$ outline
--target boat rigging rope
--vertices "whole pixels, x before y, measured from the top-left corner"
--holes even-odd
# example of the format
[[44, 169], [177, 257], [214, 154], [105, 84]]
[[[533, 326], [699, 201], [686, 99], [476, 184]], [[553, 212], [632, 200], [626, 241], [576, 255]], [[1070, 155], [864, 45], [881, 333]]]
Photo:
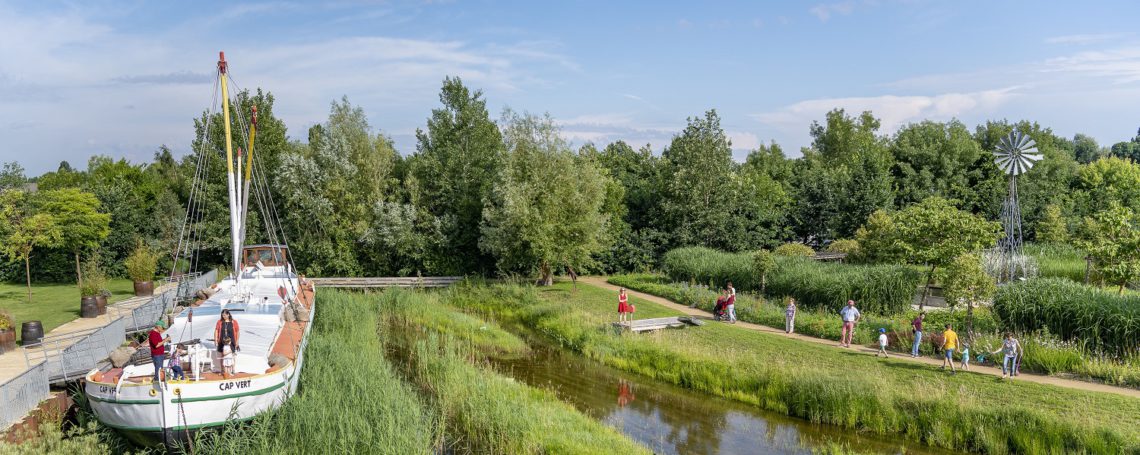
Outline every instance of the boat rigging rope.
[[[181, 226], [178, 241], [178, 245], [175, 251], [171, 268], [171, 276], [174, 276], [175, 272], [179, 271], [178, 263], [184, 252], [189, 256], [193, 241], [191, 237], [197, 238], [194, 231], [201, 231], [195, 228], [195, 221], [200, 221], [201, 185], [204, 180], [203, 150], [197, 150], [197, 159], [195, 173], [187, 200], [186, 215]], [[210, 120], [217, 107], [218, 89], [218, 84], [215, 80], [211, 107], [204, 128], [204, 141], [209, 141], [209, 134]], [[196, 249], [193, 260], [189, 261], [187, 273], [193, 269], [197, 258]], [[200, 147], [204, 142], [199, 142]], [[194, 215], [198, 215], [197, 220]]]

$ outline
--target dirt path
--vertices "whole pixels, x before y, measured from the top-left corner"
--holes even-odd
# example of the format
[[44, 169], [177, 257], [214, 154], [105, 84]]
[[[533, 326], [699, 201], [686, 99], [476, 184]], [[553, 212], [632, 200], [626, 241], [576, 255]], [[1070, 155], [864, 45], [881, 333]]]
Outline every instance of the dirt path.
[[[1013, 380], [1032, 382], [1088, 391], [1111, 393], [1140, 399], [1140, 390], [1082, 381], [1026, 373], [1022, 373]], [[697, 316], [707, 319], [712, 315], [702, 310], [673, 302], [667, 299], [627, 288], [627, 294], [640, 299], [655, 303], [691, 316]], [[735, 325], [744, 328], [792, 338], [803, 341], [832, 346], [841, 350], [837, 341], [796, 334], [785, 334], [783, 330], [741, 321]], [[942, 365], [942, 361], [927, 357], [912, 358], [908, 355], [893, 352], [889, 354], [892, 359], [909, 361], [930, 365], [935, 368]], [[608, 283], [604, 277], [580, 277], [579, 281], [589, 285], [618, 292], [619, 286]], [[971, 365], [970, 373], [992, 375], [998, 377], [1002, 376], [1000, 368], [977, 365]], [[854, 346], [850, 349], [869, 355], [874, 355], [878, 350], [862, 346]]]

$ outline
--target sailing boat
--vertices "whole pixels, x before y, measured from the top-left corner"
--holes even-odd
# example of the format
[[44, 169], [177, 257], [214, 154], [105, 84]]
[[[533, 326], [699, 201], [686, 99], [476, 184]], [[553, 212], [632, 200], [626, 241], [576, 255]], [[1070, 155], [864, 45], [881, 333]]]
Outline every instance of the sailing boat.
[[[166, 334], [172, 339], [166, 350], [168, 359], [175, 354], [175, 345], [186, 353], [178, 359], [186, 373], [186, 380], [176, 380], [165, 374], [155, 381], [153, 364], [148, 359], [118, 368], [106, 366], [87, 373], [85, 389], [94, 413], [101, 422], [144, 444], [162, 443], [170, 448], [176, 441], [188, 439], [197, 430], [248, 419], [281, 405], [296, 391], [315, 312], [315, 287], [294, 272], [287, 244], [277, 243], [244, 246], [245, 224], [252, 179], [253, 148], [256, 131], [256, 108], [253, 109], [243, 176], [241, 148], [235, 157], [232, 143], [227, 61], [220, 52], [217, 70], [222, 99], [232, 250], [233, 274], [199, 293], [199, 300], [174, 317]], [[232, 357], [232, 374], [226, 374], [219, 346], [226, 343], [215, 338], [215, 323], [226, 309], [237, 323], [237, 350]], [[289, 317], [303, 314], [308, 314], [308, 318]], [[254, 195], [264, 202], [261, 192]], [[258, 190], [269, 191], [263, 184]]]

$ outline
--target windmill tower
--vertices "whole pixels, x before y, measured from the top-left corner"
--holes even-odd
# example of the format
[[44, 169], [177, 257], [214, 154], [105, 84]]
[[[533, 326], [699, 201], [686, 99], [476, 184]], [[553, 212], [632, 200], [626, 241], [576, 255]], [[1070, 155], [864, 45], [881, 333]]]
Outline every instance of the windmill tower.
[[1022, 248], [1022, 227], [1020, 210], [1017, 192], [1017, 176], [1026, 172], [1042, 157], [1035, 147], [1035, 142], [1027, 135], [1015, 130], [1001, 139], [998, 147], [994, 150], [995, 162], [999, 168], [1009, 176], [1009, 194], [1003, 205], [1001, 217], [1005, 235], [999, 242], [998, 246], [1001, 256], [1001, 265], [999, 281], [1012, 281], [1026, 274], [1024, 257], [1021, 252]]

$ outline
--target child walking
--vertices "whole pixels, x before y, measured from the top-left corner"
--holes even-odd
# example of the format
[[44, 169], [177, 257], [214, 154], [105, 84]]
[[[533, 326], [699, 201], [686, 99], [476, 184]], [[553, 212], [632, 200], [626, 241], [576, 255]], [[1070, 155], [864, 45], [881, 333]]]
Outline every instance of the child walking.
[[879, 344], [879, 349], [876, 355], [877, 358], [880, 354], [884, 357], [887, 357], [886, 347], [888, 343], [888, 338], [885, 332], [885, 328], [880, 328], [878, 340]]
[[964, 342], [961, 354], [961, 368], [965, 371], [969, 371], [970, 353], [970, 345], [965, 343]]

